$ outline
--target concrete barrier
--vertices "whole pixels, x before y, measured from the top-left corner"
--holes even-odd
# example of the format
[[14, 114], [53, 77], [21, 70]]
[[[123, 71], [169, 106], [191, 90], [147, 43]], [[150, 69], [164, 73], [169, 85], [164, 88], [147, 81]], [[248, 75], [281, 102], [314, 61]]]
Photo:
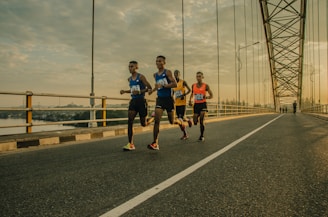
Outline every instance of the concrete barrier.
[[[12, 151], [23, 148], [27, 148], [33, 146], [41, 146], [54, 145], [68, 142], [81, 141], [85, 141], [95, 139], [118, 136], [127, 135], [127, 125], [120, 125], [118, 126], [105, 127], [91, 128], [82, 128], [70, 130], [58, 131], [41, 132], [37, 133], [2, 136], [0, 138], [0, 152]], [[253, 116], [255, 115], [243, 115], [241, 116], [235, 116], [215, 118], [207, 118], [206, 121], [207, 123], [221, 121], [225, 120], [246, 117]], [[153, 124], [145, 127], [138, 125], [134, 125], [134, 134], [145, 132], [152, 132], [153, 128]], [[177, 125], [170, 125], [167, 120], [160, 123], [160, 130], [174, 128], [179, 126]], [[269, 113], [264, 113], [262, 114], [255, 114], [258, 115], [263, 115]]]

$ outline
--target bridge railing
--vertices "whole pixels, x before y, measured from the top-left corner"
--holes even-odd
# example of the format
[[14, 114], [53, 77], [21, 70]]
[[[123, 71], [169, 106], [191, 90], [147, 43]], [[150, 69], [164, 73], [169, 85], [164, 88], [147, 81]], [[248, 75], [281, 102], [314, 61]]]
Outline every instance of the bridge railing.
[[[26, 113], [25, 117], [26, 121], [22, 124], [8, 125], [0, 125], [0, 128], [9, 128], [26, 127], [26, 133], [31, 133], [33, 126], [59, 125], [78, 124], [88, 123], [92, 127], [91, 123], [100, 123], [100, 126], [105, 127], [107, 122], [127, 121], [127, 116], [123, 117], [107, 118], [107, 113], [113, 111], [127, 111], [128, 107], [127, 105], [130, 99], [124, 98], [119, 98], [103, 96], [99, 97], [95, 96], [71, 95], [44, 93], [34, 93], [30, 91], [22, 92], [8, 92], [0, 91], [0, 97], [5, 95], [20, 96], [25, 97], [25, 106], [17, 107], [0, 107], [0, 112], [7, 111], [20, 111]], [[228, 116], [252, 114], [259, 113], [274, 112], [273, 108], [255, 107], [221, 104], [208, 102], [208, 112], [207, 116], [210, 118], [215, 118], [223, 116]], [[89, 119], [56, 121], [34, 122], [33, 119], [33, 112], [37, 111], [46, 112], [64, 112], [85, 111], [92, 112], [101, 111], [101, 118], [96, 118], [92, 120]], [[81, 107], [42, 107], [33, 105], [32, 100], [33, 97], [41, 97], [52, 98], [56, 97], [73, 99], [82, 98], [80, 99], [98, 100], [102, 101], [97, 106]], [[108, 107], [108, 102], [117, 102], [122, 101], [126, 104], [121, 107]], [[155, 100], [148, 100], [148, 111], [154, 111], [155, 105]], [[186, 116], [192, 117], [192, 107], [187, 106], [186, 112]], [[163, 116], [163, 118], [167, 118], [167, 116]]]
[[305, 113], [310, 113], [321, 114], [328, 115], [328, 104], [324, 105], [317, 105], [305, 108], [302, 109], [302, 112]]

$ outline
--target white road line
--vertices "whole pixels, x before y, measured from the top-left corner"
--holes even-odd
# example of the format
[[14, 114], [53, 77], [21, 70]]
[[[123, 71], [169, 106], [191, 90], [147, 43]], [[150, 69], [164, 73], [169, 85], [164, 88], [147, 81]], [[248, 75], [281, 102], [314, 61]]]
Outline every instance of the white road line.
[[212, 154], [177, 174], [157, 185], [149, 189], [135, 197], [113, 209], [102, 215], [99, 217], [114, 217], [119, 216], [123, 214], [137, 206], [155, 195], [174, 184], [203, 166], [235, 146], [239, 143], [257, 132], [282, 116], [281, 115], [263, 125], [233, 142], [216, 152]]

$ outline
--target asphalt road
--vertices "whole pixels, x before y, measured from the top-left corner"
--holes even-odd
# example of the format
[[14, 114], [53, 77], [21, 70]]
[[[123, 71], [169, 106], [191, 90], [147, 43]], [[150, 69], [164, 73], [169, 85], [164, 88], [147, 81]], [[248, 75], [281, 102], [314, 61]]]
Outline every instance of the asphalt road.
[[[206, 124], [205, 142], [198, 142], [199, 126], [194, 126], [188, 130], [190, 134], [189, 140], [183, 141], [179, 139], [181, 135], [178, 128], [160, 131], [160, 151], [147, 150], [146, 145], [152, 141], [152, 133], [143, 133], [135, 136], [136, 151], [123, 152], [121, 148], [128, 141], [126, 136], [65, 144], [52, 147], [29, 149], [0, 155], [0, 216], [22, 216], [26, 217], [65, 216], [116, 216], [110, 212], [115, 208], [124, 216], [288, 216], [328, 216], [328, 122], [301, 114], [272, 114], [210, 123]], [[204, 163], [198, 168], [191, 170], [199, 161]], [[153, 189], [148, 195], [143, 192]], [[177, 177], [181, 172], [186, 175]], [[124, 205], [131, 198], [131, 203]], [[170, 184], [159, 185], [171, 181]], [[172, 181], [173, 176], [177, 178]]]

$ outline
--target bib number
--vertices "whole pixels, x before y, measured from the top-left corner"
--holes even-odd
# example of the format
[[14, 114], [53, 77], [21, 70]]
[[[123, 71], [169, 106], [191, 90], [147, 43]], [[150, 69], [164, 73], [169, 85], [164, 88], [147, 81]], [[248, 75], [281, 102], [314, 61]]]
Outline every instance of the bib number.
[[140, 91], [140, 86], [138, 85], [135, 85], [131, 86], [131, 93], [133, 93], [135, 91]]
[[195, 94], [194, 97], [195, 101], [199, 101], [204, 99], [204, 95], [200, 94]]
[[181, 90], [177, 90], [176, 92], [175, 90], [175, 98], [181, 98], [183, 95]]

